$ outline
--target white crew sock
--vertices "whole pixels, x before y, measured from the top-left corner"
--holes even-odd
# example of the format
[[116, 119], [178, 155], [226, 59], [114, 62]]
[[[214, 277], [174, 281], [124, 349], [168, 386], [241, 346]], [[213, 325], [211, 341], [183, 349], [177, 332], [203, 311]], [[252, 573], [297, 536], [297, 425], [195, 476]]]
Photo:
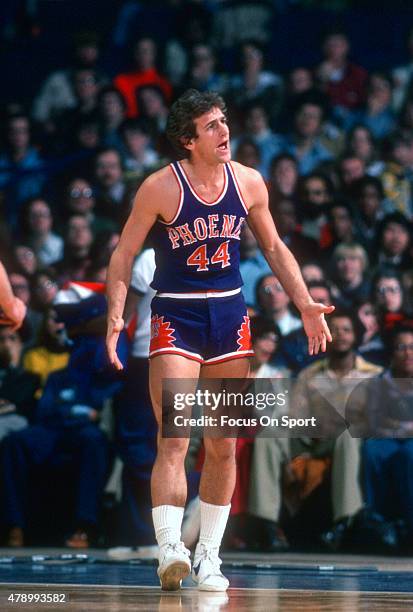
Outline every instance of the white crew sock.
[[171, 505], [160, 505], [152, 509], [152, 515], [156, 539], [160, 548], [167, 544], [174, 544], [181, 541], [181, 528], [184, 512], [184, 508]]
[[199, 544], [198, 542], [196, 554], [201, 544], [208, 548], [219, 548], [224, 534], [231, 506], [231, 504], [224, 506], [215, 505], [204, 502], [201, 499], [200, 506], [201, 522]]

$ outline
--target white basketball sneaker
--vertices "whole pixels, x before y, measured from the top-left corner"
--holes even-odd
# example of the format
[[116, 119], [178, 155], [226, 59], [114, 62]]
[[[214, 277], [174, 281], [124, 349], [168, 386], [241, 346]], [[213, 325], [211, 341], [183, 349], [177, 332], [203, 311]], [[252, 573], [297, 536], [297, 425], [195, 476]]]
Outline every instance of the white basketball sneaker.
[[178, 590], [181, 586], [182, 580], [188, 576], [191, 570], [190, 552], [185, 546], [183, 542], [178, 542], [173, 544], [167, 544], [161, 547], [159, 553], [159, 566], [157, 570], [161, 585], [162, 590], [171, 591]]
[[198, 589], [204, 591], [226, 591], [229, 585], [228, 579], [224, 577], [220, 570], [221, 560], [218, 556], [218, 548], [208, 548], [203, 543], [198, 544], [196, 549], [192, 571], [192, 578], [198, 585]]

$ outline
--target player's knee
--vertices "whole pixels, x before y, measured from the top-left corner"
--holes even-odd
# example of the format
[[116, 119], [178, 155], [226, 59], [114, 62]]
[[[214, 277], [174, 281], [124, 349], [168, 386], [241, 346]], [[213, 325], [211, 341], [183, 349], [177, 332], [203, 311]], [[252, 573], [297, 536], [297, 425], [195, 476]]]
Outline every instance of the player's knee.
[[170, 462], [183, 461], [186, 455], [188, 447], [189, 440], [185, 439], [171, 438], [159, 438], [158, 443], [158, 455], [162, 455]]
[[206, 456], [210, 459], [223, 463], [227, 462], [229, 463], [235, 461], [235, 457], [236, 441], [232, 439], [221, 439], [213, 440], [204, 440], [205, 444], [205, 448]]

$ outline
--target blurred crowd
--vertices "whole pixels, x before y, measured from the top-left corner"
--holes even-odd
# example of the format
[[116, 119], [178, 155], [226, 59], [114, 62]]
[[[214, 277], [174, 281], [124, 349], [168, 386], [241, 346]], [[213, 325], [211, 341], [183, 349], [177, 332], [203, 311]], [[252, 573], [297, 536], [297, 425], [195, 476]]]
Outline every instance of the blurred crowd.
[[[330, 321], [334, 339], [326, 355], [309, 356], [300, 318], [264, 258], [251, 231], [246, 226], [241, 237], [241, 268], [256, 354], [251, 377], [296, 379], [299, 396], [309, 412], [320, 403], [314, 380], [330, 377], [349, 396], [360, 378], [388, 381], [382, 396], [408, 404], [381, 432], [391, 430], [391, 439], [365, 441], [345, 433], [335, 438], [287, 440], [261, 437], [238, 441], [239, 471], [227, 544], [231, 548], [280, 551], [292, 546], [323, 546], [331, 551], [353, 546], [363, 533], [383, 549], [396, 550], [399, 540], [409, 541], [413, 533], [413, 485], [408, 476], [413, 457], [413, 394], [410, 388], [400, 390], [394, 380], [411, 379], [413, 372], [413, 26], [407, 35], [405, 64], [390, 69], [369, 71], [352, 59], [350, 36], [338, 26], [327, 29], [319, 41], [322, 60], [315, 66], [299, 65], [282, 75], [268, 60], [268, 4], [237, 3], [213, 16], [216, 2], [178, 2], [179, 25], [162, 44], [145, 29], [138, 2], [126, 2], [120, 7], [111, 35], [126, 60], [116, 73], [104, 63], [105, 42], [97, 31], [81, 30], [74, 36], [72, 61], [41, 81], [30, 104], [17, 99], [4, 105], [0, 146], [0, 253], [14, 292], [28, 308], [23, 328], [0, 327], [0, 482], [2, 502], [0, 520], [5, 544], [17, 547], [40, 537], [46, 509], [57, 503], [62, 520], [50, 529], [57, 541], [62, 533], [68, 546], [83, 548], [95, 543], [151, 544], [149, 477], [155, 451], [156, 429], [151, 413], [147, 387], [148, 308], [153, 259], [149, 248], [138, 260], [132, 281], [131, 316], [138, 311], [138, 329], [131, 328], [121, 348], [126, 369], [120, 377], [110, 370], [103, 350], [104, 310], [99, 300], [110, 257], [132, 205], [135, 192], [147, 175], [176, 158], [164, 134], [170, 104], [188, 88], [219, 91], [227, 103], [233, 159], [260, 171], [267, 183], [270, 209], [281, 238], [297, 258], [314, 300], [337, 306]], [[69, 285], [76, 295], [75, 316], [61, 305]], [[192, 465], [194, 499], [202, 450], [194, 448]], [[223, 70], [225, 52], [236, 58], [233, 71]], [[367, 403], [377, 396], [377, 386], [366, 387]], [[186, 518], [193, 531], [196, 516]], [[394, 491], [395, 473], [402, 487]], [[122, 475], [113, 474], [120, 461]]]

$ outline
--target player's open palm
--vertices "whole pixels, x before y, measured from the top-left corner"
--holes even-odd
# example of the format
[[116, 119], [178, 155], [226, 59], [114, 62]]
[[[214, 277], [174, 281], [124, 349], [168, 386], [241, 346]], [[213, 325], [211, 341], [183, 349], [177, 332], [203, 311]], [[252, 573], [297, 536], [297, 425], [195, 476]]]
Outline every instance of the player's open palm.
[[108, 324], [106, 340], [106, 345], [109, 358], [111, 364], [115, 366], [116, 369], [121, 370], [123, 369], [123, 365], [118, 356], [116, 350], [118, 340], [120, 334], [124, 327], [124, 322], [123, 318], [119, 318], [115, 319], [108, 320]]
[[318, 354], [319, 350], [325, 352], [327, 343], [332, 341], [331, 334], [325, 319], [325, 315], [333, 312], [335, 308], [334, 306], [327, 306], [321, 303], [314, 302], [308, 305], [301, 313], [304, 329], [308, 338], [308, 346], [309, 354], [312, 355]]

